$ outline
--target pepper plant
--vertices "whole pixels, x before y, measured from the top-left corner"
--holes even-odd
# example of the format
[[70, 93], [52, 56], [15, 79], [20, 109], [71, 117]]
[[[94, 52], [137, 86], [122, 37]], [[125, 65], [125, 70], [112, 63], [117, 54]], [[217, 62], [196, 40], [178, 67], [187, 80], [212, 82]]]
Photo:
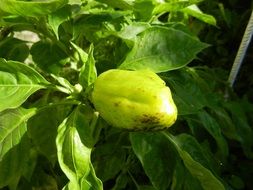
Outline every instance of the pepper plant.
[[[251, 172], [243, 172], [252, 167], [248, 161], [252, 159], [253, 132], [251, 127], [253, 120], [251, 114], [253, 110], [252, 104], [246, 99], [239, 98], [227, 86], [226, 81], [227, 71], [220, 69], [207, 67], [201, 59], [201, 53], [212, 45], [200, 40], [198, 35], [206, 27], [217, 27], [216, 20], [213, 16], [205, 13], [199, 8], [206, 2], [201, 0], [164, 0], [33, 0], [0, 0], [0, 7], [0, 189], [21, 189], [110, 190], [133, 189], [142, 190], [184, 190], [218, 190], [251, 188], [253, 183], [247, 182]], [[103, 80], [99, 81], [101, 90], [98, 106], [109, 106], [101, 110], [96, 108], [96, 103], [91, 99], [97, 76], [111, 69], [124, 71], [129, 70], [141, 73], [145, 70], [157, 74], [170, 90], [177, 109], [177, 120], [171, 127], [154, 131], [146, 130], [139, 130], [138, 125], [132, 126], [127, 130], [115, 125], [120, 126], [129, 120], [128, 115], [124, 114], [119, 117], [118, 110], [111, 112], [111, 103], [127, 93], [122, 79], [118, 76], [103, 84]], [[134, 98], [123, 100], [140, 102], [148, 95], [140, 92]], [[149, 82], [140, 83], [140, 89], [150, 89]], [[102, 116], [110, 114], [110, 118], [118, 117], [111, 123]], [[247, 161], [233, 167], [235, 163], [239, 163], [241, 157]], [[123, 105], [124, 113], [129, 113], [127, 104]], [[134, 80], [129, 76], [129, 83], [124, 83], [131, 86]], [[159, 89], [155, 85], [153, 91], [159, 94]], [[105, 91], [114, 96], [104, 96]], [[150, 101], [151, 105], [160, 101]], [[225, 91], [229, 96], [224, 98]], [[117, 88], [109, 88], [116, 84]], [[138, 110], [145, 110], [142, 106]]]

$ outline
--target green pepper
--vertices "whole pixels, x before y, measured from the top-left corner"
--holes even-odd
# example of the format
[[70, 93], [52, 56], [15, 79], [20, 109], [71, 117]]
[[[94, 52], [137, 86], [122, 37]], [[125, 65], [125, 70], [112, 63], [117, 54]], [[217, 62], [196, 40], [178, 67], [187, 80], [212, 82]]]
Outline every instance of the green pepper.
[[166, 86], [164, 81], [159, 76], [153, 72], [148, 70], [133, 71], [113, 69], [105, 72], [98, 76], [97, 80], [95, 81], [91, 98], [95, 108], [100, 114], [104, 120], [114, 127], [122, 128], [134, 131], [157, 130], [165, 129], [174, 124], [177, 118], [177, 109], [172, 97], [170, 89]]

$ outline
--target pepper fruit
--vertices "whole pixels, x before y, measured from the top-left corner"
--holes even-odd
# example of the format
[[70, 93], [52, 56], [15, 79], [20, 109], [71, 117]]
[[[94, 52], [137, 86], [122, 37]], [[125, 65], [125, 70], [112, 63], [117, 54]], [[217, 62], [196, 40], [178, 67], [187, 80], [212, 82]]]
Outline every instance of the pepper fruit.
[[166, 86], [164, 81], [159, 76], [153, 72], [148, 70], [141, 70], [135, 71], [112, 69], [106, 71], [100, 75], [98, 77], [94, 83], [93, 90], [91, 96], [91, 100], [94, 105], [95, 109], [99, 112], [103, 119], [113, 126], [115, 127], [127, 129], [133, 131], [150, 131], [166, 129], [167, 128], [174, 124], [177, 118], [177, 108], [172, 98], [170, 89]]

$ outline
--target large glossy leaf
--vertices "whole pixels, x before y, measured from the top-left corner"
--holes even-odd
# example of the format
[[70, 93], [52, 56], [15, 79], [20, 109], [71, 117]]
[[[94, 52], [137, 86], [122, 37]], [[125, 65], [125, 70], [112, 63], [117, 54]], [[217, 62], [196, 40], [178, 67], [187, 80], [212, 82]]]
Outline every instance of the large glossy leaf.
[[184, 33], [183, 31], [177, 30], [173, 28], [168, 28], [155, 26], [147, 29], [138, 35], [138, 37], [135, 42], [134, 46], [127, 56], [123, 63], [118, 67], [121, 69], [130, 69], [135, 70], [146, 69], [150, 69], [156, 72], [163, 72], [178, 69], [186, 65], [194, 59], [199, 52], [208, 46], [207, 44], [201, 42], [197, 39], [188, 34]]
[[92, 147], [97, 139], [94, 133], [96, 122], [97, 115], [90, 109], [85, 106], [78, 106], [71, 114], [71, 115], [62, 122], [58, 129], [58, 132], [56, 140], [58, 160], [61, 168], [70, 181], [65, 187], [64, 189], [70, 189], [68, 190], [77, 189], [84, 190], [94, 189], [98, 190], [102, 189], [102, 184], [100, 180], [96, 177], [93, 167], [90, 160], [90, 156]]
[[[201, 155], [201, 152], [195, 152], [184, 146], [189, 146], [189, 143], [196, 142], [193, 138], [187, 135], [179, 136], [175, 137], [167, 133], [163, 133], [168, 140], [172, 143], [173, 143], [183, 162], [188, 171], [190, 172], [192, 176], [198, 180], [204, 190], [214, 190], [212, 189], [221, 190], [225, 190], [224, 186], [215, 176], [209, 169], [205, 167], [200, 163], [198, 159], [200, 159], [199, 154], [202, 158], [206, 157], [203, 154]], [[196, 146], [192, 148], [196, 149]]]
[[241, 138], [237, 132], [235, 123], [233, 121], [229, 114], [224, 108], [220, 107], [213, 107], [212, 110], [215, 113], [213, 114], [215, 118], [221, 127], [222, 133], [229, 139], [231, 139], [239, 141], [243, 139], [244, 138]]
[[160, 190], [164, 190], [169, 189], [172, 177], [173, 172], [177, 157], [177, 153], [173, 149], [167, 139], [163, 137], [160, 133], [132, 133], [130, 136], [132, 147], [134, 151], [141, 163], [147, 176], [148, 176], [151, 182], [156, 188]]
[[18, 62], [10, 61], [5, 61], [4, 59], [0, 59], [0, 92], [1, 90], [0, 99], [0, 111], [4, 110], [8, 108], [15, 108], [19, 106], [32, 94], [38, 90], [44, 88], [46, 84], [49, 84], [40, 74], [30, 67], [24, 64]]
[[35, 114], [35, 109], [31, 109], [17, 108], [18, 109], [14, 109], [6, 110], [0, 113], [0, 160], [2, 160], [3, 156], [12, 148], [19, 143], [22, 137], [26, 132], [27, 128], [27, 120]]
[[171, 190], [203, 190], [199, 181], [192, 175], [191, 174], [187, 168], [186, 168], [182, 162], [177, 162], [175, 165], [175, 169], [173, 173], [172, 183], [171, 188]]
[[[252, 158], [253, 157], [253, 153], [252, 149], [253, 145], [253, 138], [252, 140], [253, 133], [252, 126], [250, 126], [246, 113], [247, 107], [248, 105], [251, 109], [251, 105], [247, 104], [244, 103], [246, 102], [240, 101], [230, 101], [232, 102], [228, 102], [224, 103], [226, 108], [230, 114], [231, 116], [232, 121], [235, 127], [236, 133], [237, 137], [238, 135], [238, 140], [241, 144], [245, 155]], [[250, 109], [250, 117], [252, 113]]]
[[50, 14], [52, 12], [56, 10], [65, 4], [69, 3], [68, 2], [68, 0], [39, 0], [33, 1], [19, 0], [1, 0], [0, 3], [0, 9], [1, 9], [6, 12], [13, 14], [24, 16], [38, 16]]
[[180, 146], [181, 149], [189, 153], [192, 158], [203, 166], [209, 170], [213, 173], [218, 173], [219, 171], [220, 163], [217, 162], [214, 158], [209, 147], [204, 145], [199, 144], [195, 137], [192, 136], [184, 133], [181, 134], [175, 137], [176, 142], [178, 146]]
[[215, 174], [214, 164], [212, 159], [194, 138], [189, 135], [185, 134], [178, 136], [173, 136], [165, 132], [160, 133], [131, 133], [130, 138], [133, 149], [142, 164], [145, 172], [156, 189], [171, 189], [178, 190], [185, 189], [208, 190], [215, 189], [224, 190], [224, 186], [217, 178]]
[[122, 146], [121, 146], [117, 143], [104, 143], [103, 145], [97, 146], [92, 155], [93, 155], [93, 160], [94, 158], [93, 164], [96, 171], [97, 175], [103, 182], [116, 177], [119, 172], [124, 168], [126, 160], [126, 152]]
[[[116, 183], [113, 189], [126, 188], [121, 186], [123, 186], [127, 184], [129, 177], [125, 172], [129, 166], [128, 162], [133, 155], [128, 155], [129, 150], [124, 147], [129, 146], [129, 132], [122, 132], [122, 130], [114, 128], [109, 128], [109, 130], [104, 133], [105, 137], [102, 144], [101, 140], [97, 143], [95, 148], [92, 153], [92, 162], [95, 169], [97, 175], [102, 181], [104, 183], [108, 182], [115, 179]], [[104, 127], [106, 124], [104, 120], [98, 120]]]
[[166, 81], [167, 85], [171, 88], [172, 92], [173, 98], [178, 108], [178, 114], [181, 115], [195, 114], [205, 106], [208, 105], [208, 101], [205, 96], [206, 94], [211, 93], [207, 90], [203, 91], [203, 90], [199, 85], [198, 83], [190, 73], [185, 69], [181, 69], [179, 70], [170, 72], [162, 74], [161, 77]]
[[227, 155], [228, 157], [228, 146], [226, 141], [224, 137], [221, 132], [221, 128], [218, 123], [211, 115], [204, 111], [202, 111], [198, 113], [198, 117], [202, 125], [215, 140], [217, 144], [218, 147], [218, 151], [221, 157], [222, 156], [224, 160]]

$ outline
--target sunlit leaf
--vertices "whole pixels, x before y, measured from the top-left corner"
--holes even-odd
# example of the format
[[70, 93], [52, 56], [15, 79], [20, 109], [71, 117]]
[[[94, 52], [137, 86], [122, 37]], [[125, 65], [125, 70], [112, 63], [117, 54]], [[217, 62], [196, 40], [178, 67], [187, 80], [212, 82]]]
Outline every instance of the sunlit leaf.
[[24, 64], [18, 62], [10, 61], [5, 61], [4, 59], [0, 59], [0, 100], [1, 104], [0, 105], [0, 111], [4, 110], [8, 108], [15, 108], [19, 106], [32, 94], [38, 90], [44, 88], [46, 84], [49, 84], [39, 73], [30, 67]]
[[207, 47], [207, 44], [201, 42], [195, 38], [179, 30], [171, 28], [160, 27], [154, 26], [156, 27], [151, 27], [139, 34], [137, 39], [132, 50], [128, 54], [126, 58], [123, 63], [118, 67], [121, 69], [130, 69], [134, 70], [147, 69], [153, 70], [155, 72], [163, 72], [178, 69], [186, 65], [190, 62], [195, 58], [197, 53]]
[[216, 26], [216, 19], [211, 15], [203, 13], [196, 5], [192, 5], [190, 6], [189, 6], [183, 9], [182, 12], [186, 13], [200, 20], [201, 20], [206, 23]]
[[204, 0], [189, 0], [187, 1], [179, 1], [165, 2], [158, 4], [153, 11], [153, 14], [159, 14], [164, 12], [179, 11], [182, 9], [187, 7], [193, 4], [198, 3]]
[[0, 9], [1, 9], [6, 12], [18, 15], [25, 16], [37, 16], [46, 15], [56, 10], [65, 4], [68, 3], [68, 0], [38, 0], [34, 1], [16, 0], [1, 0], [0, 3]]
[[100, 180], [96, 177], [95, 172], [91, 163], [90, 158], [91, 151], [92, 145], [96, 139], [90, 139], [94, 134], [94, 130], [96, 122], [94, 124], [94, 117], [97, 117], [91, 111], [90, 114], [91, 118], [81, 111], [88, 109], [84, 106], [78, 106], [71, 114], [71, 115], [62, 122], [58, 129], [58, 132], [56, 140], [58, 160], [61, 168], [70, 181], [65, 187], [65, 189], [94, 189], [98, 190], [102, 189], [102, 184]]
[[85, 64], [87, 62], [88, 58], [88, 53], [87, 53], [81, 48], [72, 42], [71, 43], [71, 44], [76, 51], [78, 56], [79, 61], [83, 64]]
[[19, 143], [22, 137], [26, 132], [27, 128], [27, 120], [35, 114], [35, 109], [31, 109], [17, 108], [18, 109], [14, 109], [6, 110], [0, 113], [0, 161], [6, 153], [12, 148]]
[[95, 60], [93, 56], [93, 54], [94, 46], [92, 45], [91, 44], [88, 55], [87, 62], [83, 63], [83, 65], [80, 72], [79, 76], [79, 80], [80, 84], [82, 84], [83, 87], [86, 88], [95, 81], [97, 77], [97, 73], [95, 65]]
[[53, 74], [50, 75], [62, 86], [58, 88], [61, 90], [61, 91], [66, 93], [69, 94], [73, 93], [75, 91], [75, 87], [71, 84], [70, 83], [68, 80], [62, 77], [57, 76]]

